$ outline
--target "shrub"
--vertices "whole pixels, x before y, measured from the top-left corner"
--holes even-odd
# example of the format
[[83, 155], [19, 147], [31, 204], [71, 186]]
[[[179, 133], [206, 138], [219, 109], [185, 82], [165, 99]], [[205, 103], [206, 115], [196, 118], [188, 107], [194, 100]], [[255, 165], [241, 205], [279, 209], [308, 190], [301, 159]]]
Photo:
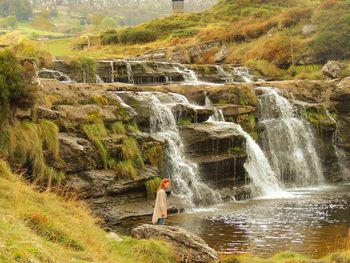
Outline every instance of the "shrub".
[[[20, 63], [12, 51], [8, 50], [0, 52], [0, 123], [7, 119], [10, 115], [10, 113], [14, 114], [17, 108], [23, 109], [27, 109], [33, 106], [36, 100], [36, 87], [32, 83], [34, 72], [26, 71], [24, 67]], [[15, 116], [11, 116], [12, 118]]]
[[130, 44], [145, 43], [155, 41], [157, 38], [157, 34], [155, 31], [147, 29], [133, 28], [129, 28], [120, 32], [119, 38], [120, 42], [126, 44]]
[[115, 31], [109, 31], [102, 34], [101, 39], [101, 41], [103, 45], [108, 45], [115, 44], [119, 43], [119, 34]]
[[116, 27], [117, 25], [116, 21], [112, 18], [108, 17], [104, 17], [106, 18], [103, 18], [101, 22], [101, 26], [105, 29], [111, 29]]

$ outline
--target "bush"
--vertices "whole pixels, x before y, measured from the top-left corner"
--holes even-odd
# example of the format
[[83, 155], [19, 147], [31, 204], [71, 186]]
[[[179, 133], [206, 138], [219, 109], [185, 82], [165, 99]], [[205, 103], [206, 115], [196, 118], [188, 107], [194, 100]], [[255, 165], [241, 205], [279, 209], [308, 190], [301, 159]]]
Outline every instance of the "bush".
[[27, 109], [33, 106], [36, 100], [36, 86], [33, 85], [32, 82], [35, 73], [32, 71], [26, 71], [25, 69], [12, 51], [8, 50], [0, 52], [0, 123], [4, 121], [10, 116], [12, 121], [17, 108], [23, 109]]
[[111, 29], [116, 27], [117, 25], [116, 21], [112, 18], [108, 17], [105, 17], [101, 22], [101, 26], [105, 29]]
[[115, 31], [109, 31], [102, 34], [101, 41], [103, 45], [107, 45], [120, 43], [119, 42], [119, 34]]
[[131, 28], [121, 31], [119, 38], [120, 42], [126, 44], [130, 44], [145, 43], [154, 41], [157, 39], [157, 35], [155, 31], [147, 29]]

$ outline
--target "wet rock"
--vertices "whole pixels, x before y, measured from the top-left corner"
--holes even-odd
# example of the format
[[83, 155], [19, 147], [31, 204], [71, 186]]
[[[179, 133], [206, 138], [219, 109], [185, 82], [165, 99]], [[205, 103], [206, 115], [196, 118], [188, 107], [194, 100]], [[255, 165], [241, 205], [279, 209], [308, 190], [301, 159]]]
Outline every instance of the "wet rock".
[[177, 227], [168, 226], [150, 225], [142, 225], [132, 230], [132, 234], [134, 238], [141, 239], [158, 239], [163, 240], [170, 243], [170, 244], [174, 249], [179, 258], [180, 262], [191, 262], [196, 263], [211, 262], [218, 259], [218, 255], [216, 251], [208, 246], [206, 242], [197, 236], [184, 229]]
[[350, 111], [350, 77], [346, 77], [348, 78], [344, 78], [337, 86], [331, 97], [331, 99], [337, 103], [336, 106], [336, 108], [339, 112], [344, 113], [349, 113]]
[[251, 113], [256, 111], [255, 107], [249, 106], [236, 105], [228, 104], [230, 105], [219, 106], [218, 108], [222, 109], [223, 111], [224, 116], [234, 116]]
[[214, 155], [226, 153], [235, 147], [239, 147], [240, 149], [244, 149], [244, 145], [245, 139], [229, 126], [225, 126], [224, 124], [218, 125], [208, 122], [204, 123], [200, 123], [183, 126], [179, 129], [185, 145], [186, 149], [186, 153], [192, 158], [199, 157], [205, 155]]
[[347, 66], [346, 64], [338, 62], [339, 61], [328, 61], [324, 66], [322, 69], [322, 73], [326, 76], [332, 79], [339, 77], [339, 72], [340, 74], [341, 70], [345, 69]]
[[134, 179], [128, 178], [119, 178], [117, 172], [112, 170], [92, 170], [70, 175], [67, 177], [66, 184], [80, 194], [81, 197], [87, 198], [100, 197], [106, 195], [119, 195], [127, 193], [136, 192], [139, 190], [145, 190], [144, 182], [157, 176], [159, 176], [158, 169], [151, 167], [147, 167], [141, 173], [140, 171], [138, 178]]

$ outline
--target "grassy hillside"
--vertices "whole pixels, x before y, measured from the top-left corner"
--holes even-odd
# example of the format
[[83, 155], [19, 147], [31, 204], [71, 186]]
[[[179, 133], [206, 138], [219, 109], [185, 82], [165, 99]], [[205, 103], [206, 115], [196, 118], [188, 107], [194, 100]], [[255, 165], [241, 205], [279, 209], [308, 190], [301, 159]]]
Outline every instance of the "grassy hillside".
[[134, 240], [126, 237], [121, 243], [106, 238], [107, 233], [97, 226], [97, 221], [90, 214], [83, 204], [65, 200], [51, 193], [40, 193], [22, 181], [18, 175], [14, 175], [4, 161], [0, 160], [0, 237], [1, 241], [0, 256], [0, 262], [127, 262], [143, 262], [147, 263], [176, 262], [170, 247], [163, 242], [155, 241]]
[[[315, 67], [298, 68], [294, 65], [311, 65], [324, 64], [328, 59], [346, 60], [350, 58], [350, 0], [310, 0], [306, 1], [296, 0], [289, 0], [285, 1], [279, 0], [266, 1], [262, 0], [222, 0], [210, 10], [200, 13], [193, 14], [175, 15], [166, 18], [154, 20], [139, 26], [115, 31], [109, 31], [102, 34], [102, 42], [106, 45], [114, 45], [123, 49], [126, 44], [130, 47], [139, 46], [138, 54], [149, 49], [163, 47], [171, 47], [177, 45], [188, 45], [215, 40], [223, 41], [230, 48], [225, 63], [239, 62], [254, 68], [263, 69], [269, 64], [268, 69], [277, 76], [284, 73], [278, 69], [289, 70], [290, 76], [302, 73], [306, 75], [315, 72]], [[213, 63], [213, 54], [218, 50], [211, 50], [198, 61], [192, 61], [192, 63]]]

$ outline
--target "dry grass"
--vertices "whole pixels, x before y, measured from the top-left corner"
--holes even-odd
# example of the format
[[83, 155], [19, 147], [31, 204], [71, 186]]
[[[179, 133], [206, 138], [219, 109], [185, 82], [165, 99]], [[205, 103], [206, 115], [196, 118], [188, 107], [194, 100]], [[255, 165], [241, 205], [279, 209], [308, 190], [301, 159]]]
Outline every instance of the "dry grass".
[[98, 227], [97, 221], [83, 204], [73, 201], [67, 201], [51, 193], [39, 193], [19, 179], [16, 175], [12, 174], [6, 163], [0, 159], [0, 246], [0, 262], [60, 262], [64, 263], [71, 262], [106, 262], [129, 263], [133, 262], [156, 263], [171, 263], [176, 262], [173, 252], [164, 242], [154, 241], [136, 240], [127, 237], [120, 243], [107, 239], [106, 233]]

